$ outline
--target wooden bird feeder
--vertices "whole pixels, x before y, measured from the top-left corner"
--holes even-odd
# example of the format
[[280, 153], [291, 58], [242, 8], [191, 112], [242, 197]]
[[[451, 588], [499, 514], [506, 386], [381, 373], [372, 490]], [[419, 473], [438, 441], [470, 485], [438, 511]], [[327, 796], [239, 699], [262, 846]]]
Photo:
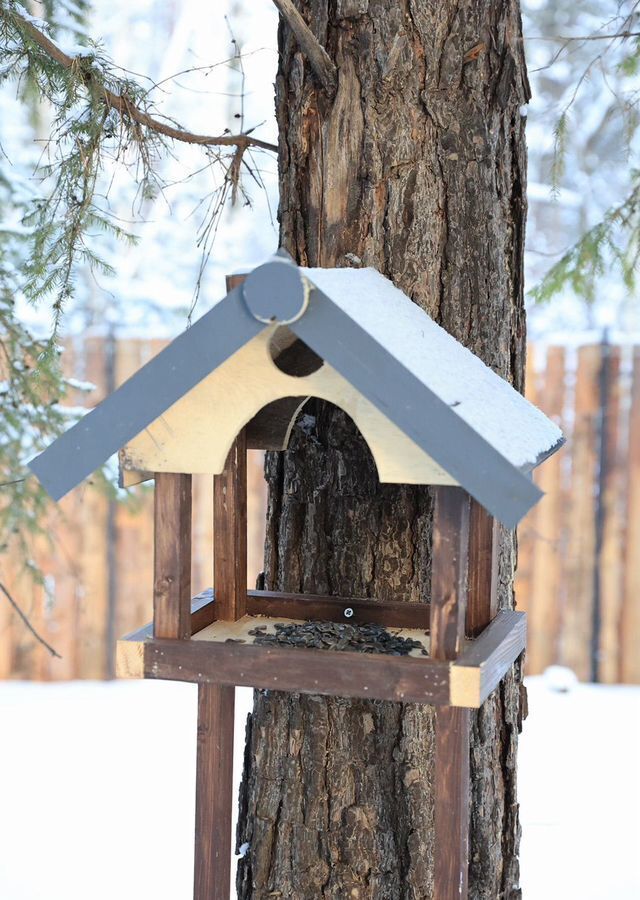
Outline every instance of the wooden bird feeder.
[[[374, 269], [301, 269], [281, 255], [245, 276], [231, 277], [225, 298], [29, 464], [51, 495], [58, 500], [119, 450], [124, 486], [155, 477], [154, 623], [118, 642], [117, 665], [120, 676], [187, 681], [199, 684], [195, 872], [195, 900], [228, 900], [230, 881], [234, 686], [429, 704], [437, 706], [435, 773], [435, 900], [467, 897], [469, 813], [469, 710], [480, 707], [525, 648], [526, 614], [497, 608], [497, 520], [512, 529], [541, 494], [530, 478], [531, 469], [562, 446], [563, 438], [557, 427]], [[285, 449], [297, 414], [311, 396], [333, 402], [351, 416], [369, 446], [382, 482], [435, 485], [431, 600], [422, 604], [246, 590], [246, 449]], [[396, 656], [345, 651], [328, 658], [326, 650], [256, 643], [251, 630], [283, 621], [346, 621], [380, 624], [423, 642], [429, 632], [429, 655]], [[214, 588], [192, 599], [190, 587], [191, 539], [191, 474], [208, 472], [214, 476]]]

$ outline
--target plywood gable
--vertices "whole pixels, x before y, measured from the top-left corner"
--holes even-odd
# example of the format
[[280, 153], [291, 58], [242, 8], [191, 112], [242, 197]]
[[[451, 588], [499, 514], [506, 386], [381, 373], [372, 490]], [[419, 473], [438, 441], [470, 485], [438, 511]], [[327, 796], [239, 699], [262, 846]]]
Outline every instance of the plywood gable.
[[448, 484], [455, 483], [450, 476], [342, 376], [326, 362], [312, 374], [301, 377], [286, 374], [277, 368], [271, 356], [270, 345], [276, 329], [272, 326], [266, 328], [175, 403], [123, 448], [120, 456], [124, 486], [149, 477], [140, 473], [163, 472], [217, 474], [223, 470], [225, 460], [234, 438], [266, 405], [285, 398], [296, 398], [299, 402], [291, 404], [292, 418], [286, 416], [281, 423], [280, 446], [285, 449], [298, 410], [310, 395], [326, 400], [343, 409], [354, 421], [369, 446], [382, 482]]

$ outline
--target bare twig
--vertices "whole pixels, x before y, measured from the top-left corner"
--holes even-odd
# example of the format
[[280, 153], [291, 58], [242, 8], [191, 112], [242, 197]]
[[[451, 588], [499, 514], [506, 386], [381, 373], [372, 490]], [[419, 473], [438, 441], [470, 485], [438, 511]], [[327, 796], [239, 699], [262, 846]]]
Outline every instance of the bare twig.
[[62, 658], [60, 654], [37, 632], [24, 612], [20, 608], [13, 598], [4, 584], [0, 581], [0, 589], [16, 613], [20, 618], [26, 627], [40, 644], [45, 647], [50, 654], [54, 657], [60, 659]]
[[[86, 73], [92, 84], [100, 90], [106, 105], [140, 125], [172, 139], [189, 144], [208, 146], [231, 146], [241, 150], [251, 147], [277, 152], [276, 145], [243, 134], [210, 136], [193, 133], [172, 126], [160, 121], [137, 107], [126, 94], [116, 94], [101, 83], [96, 71]], [[17, 13], [11, 13], [19, 26], [48, 56], [66, 69], [70, 69], [78, 65], [78, 59], [68, 55], [35, 26]]]
[[327, 94], [331, 97], [335, 95], [337, 88], [337, 69], [334, 63], [304, 20], [302, 16], [291, 0], [272, 0], [294, 34], [311, 67], [323, 86]]
[[539, 41], [559, 43], [564, 43], [607, 40], [624, 39], [635, 37], [640, 37], [640, 32], [634, 31], [623, 31], [618, 33], [608, 34], [596, 34], [576, 36], [564, 36], [560, 35], [554, 36], [544, 36], [540, 35], [528, 36], [523, 39], [526, 41]]

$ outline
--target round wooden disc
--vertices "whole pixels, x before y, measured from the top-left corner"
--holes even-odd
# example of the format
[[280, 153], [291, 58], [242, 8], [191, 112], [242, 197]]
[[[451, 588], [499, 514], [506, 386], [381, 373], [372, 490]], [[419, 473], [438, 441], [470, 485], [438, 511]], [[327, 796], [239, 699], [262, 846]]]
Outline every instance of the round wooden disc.
[[285, 324], [295, 321], [304, 313], [308, 300], [308, 288], [296, 266], [286, 260], [269, 262], [259, 267], [248, 275], [243, 285], [243, 296], [252, 315], [260, 322]]

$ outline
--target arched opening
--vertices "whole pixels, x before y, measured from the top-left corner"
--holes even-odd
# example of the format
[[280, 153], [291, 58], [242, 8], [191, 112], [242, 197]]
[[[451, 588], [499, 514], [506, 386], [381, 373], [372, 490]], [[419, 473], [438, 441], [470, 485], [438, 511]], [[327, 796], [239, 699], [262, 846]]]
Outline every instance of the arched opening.
[[318, 371], [324, 365], [324, 360], [299, 338], [285, 325], [276, 329], [269, 342], [268, 351], [271, 359], [278, 370], [293, 377], [305, 377]]
[[[356, 565], [356, 561], [344, 558], [341, 546], [327, 547], [323, 532], [335, 530], [337, 519], [344, 518], [344, 531], [356, 524], [349, 516], [347, 498], [361, 497], [371, 511], [380, 508], [381, 486], [374, 456], [364, 436], [348, 413], [330, 402], [314, 397], [304, 398], [292, 397], [283, 399], [277, 403], [297, 405], [297, 411], [289, 425], [285, 452], [266, 452], [264, 467], [264, 480], [256, 479], [259, 451], [251, 451], [248, 491], [248, 549], [251, 560], [258, 560], [266, 540], [267, 550], [267, 574], [274, 578], [270, 571], [268, 534], [300, 528], [307, 534], [307, 542], [314, 543], [317, 539], [318, 553], [317, 562], [324, 570], [311, 592], [340, 595], [339, 572], [344, 572]], [[267, 501], [270, 485], [284, 484], [285, 503], [280, 503], [277, 510], [270, 508]], [[311, 574], [300, 575], [298, 581], [292, 570], [287, 577], [292, 579], [287, 590], [304, 591]], [[250, 573], [250, 587], [265, 588], [264, 574], [255, 582], [256, 567]], [[366, 577], [363, 572], [363, 596], [367, 596]], [[297, 474], [303, 470], [306, 474], [306, 480], [300, 481]], [[336, 497], [336, 504], [330, 503], [329, 496]], [[270, 411], [266, 406], [260, 415]]]

